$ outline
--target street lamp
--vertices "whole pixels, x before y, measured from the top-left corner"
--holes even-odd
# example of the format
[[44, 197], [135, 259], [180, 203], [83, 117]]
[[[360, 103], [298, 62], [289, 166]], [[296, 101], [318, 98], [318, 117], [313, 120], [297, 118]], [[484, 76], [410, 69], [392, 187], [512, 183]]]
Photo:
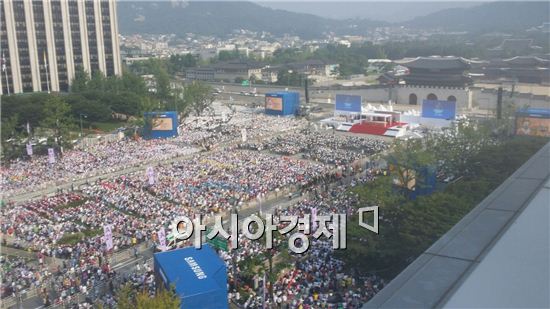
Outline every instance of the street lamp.
[[293, 72], [292, 70], [288, 70], [287, 81], [287, 86], [290, 86], [290, 76]]
[[80, 122], [80, 137], [84, 136], [83, 135], [83, 124], [82, 117], [87, 118], [87, 115], [81, 113], [79, 114]]

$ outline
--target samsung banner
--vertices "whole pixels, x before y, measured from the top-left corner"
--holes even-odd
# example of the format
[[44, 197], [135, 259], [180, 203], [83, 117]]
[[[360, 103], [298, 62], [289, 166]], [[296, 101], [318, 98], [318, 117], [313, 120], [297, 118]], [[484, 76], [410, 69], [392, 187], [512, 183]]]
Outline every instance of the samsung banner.
[[449, 101], [427, 100], [423, 100], [422, 109], [422, 117], [426, 118], [430, 118], [450, 120], [454, 120], [456, 116], [456, 101]]
[[340, 112], [340, 113], [344, 112], [351, 113], [361, 113], [362, 110], [361, 105], [362, 100], [361, 96], [353, 95], [345, 95], [337, 94], [336, 97], [335, 108], [336, 112]]

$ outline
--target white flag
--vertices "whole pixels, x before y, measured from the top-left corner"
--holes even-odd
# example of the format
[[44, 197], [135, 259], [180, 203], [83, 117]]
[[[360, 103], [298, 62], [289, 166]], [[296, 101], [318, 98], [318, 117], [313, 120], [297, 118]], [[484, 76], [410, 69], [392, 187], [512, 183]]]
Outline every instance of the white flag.
[[247, 141], [247, 131], [244, 127], [242, 130], [241, 128], [241, 133], [242, 141], [243, 143]]
[[48, 148], [48, 162], [51, 164], [55, 163], [56, 159], [55, 158], [55, 152], [53, 148]]
[[3, 51], [2, 54], [2, 72], [5, 72], [6, 70], [6, 59]]
[[106, 246], [106, 250], [111, 250], [114, 246], [113, 247], [112, 229], [111, 225], [105, 225], [104, 228], [104, 238]]
[[166, 236], [164, 227], [161, 227], [159, 231], [158, 232], [159, 246], [160, 250], [165, 251], [166, 251]]
[[312, 208], [311, 211], [312, 228], [312, 232], [317, 230], [318, 223], [317, 218], [317, 208], [315, 207], [316, 208]]
[[147, 168], [147, 172], [148, 180], [149, 185], [154, 185], [155, 183], [155, 173], [153, 167], [152, 168], [151, 166]]
[[26, 149], [27, 155], [32, 156], [33, 154], [33, 149], [31, 144], [27, 144], [26, 147]]

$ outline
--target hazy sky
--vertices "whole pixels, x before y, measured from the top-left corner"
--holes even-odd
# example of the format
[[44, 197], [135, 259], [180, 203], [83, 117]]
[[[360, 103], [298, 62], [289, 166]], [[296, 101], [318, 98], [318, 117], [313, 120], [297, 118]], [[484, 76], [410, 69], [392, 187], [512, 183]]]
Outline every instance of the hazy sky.
[[277, 9], [282, 9], [290, 11], [306, 13], [337, 19], [354, 18], [366, 18], [374, 20], [378, 20], [394, 22], [409, 20], [415, 17], [422, 16], [441, 10], [450, 8], [469, 7], [479, 5], [480, 1], [475, 2], [467, 1], [437, 1], [429, 2], [405, 1], [390, 1], [386, 2], [372, 1], [321, 1], [317, 0], [303, 1], [286, 1], [260, 0], [255, 2], [261, 5]]

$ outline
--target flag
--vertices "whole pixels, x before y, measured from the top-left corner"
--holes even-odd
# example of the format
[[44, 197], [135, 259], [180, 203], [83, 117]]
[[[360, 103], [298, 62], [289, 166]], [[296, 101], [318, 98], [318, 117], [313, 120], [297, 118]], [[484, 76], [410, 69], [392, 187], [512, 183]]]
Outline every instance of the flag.
[[26, 147], [27, 155], [32, 156], [33, 154], [33, 149], [31, 144], [27, 144]]
[[2, 52], [2, 72], [5, 72], [6, 70], [6, 60], [4, 52]]
[[55, 152], [53, 148], [48, 148], [48, 162], [51, 164], [55, 163]]
[[164, 251], [167, 249], [166, 246], [166, 236], [164, 227], [161, 227], [159, 231], [158, 230], [159, 248], [160, 250]]
[[244, 129], [241, 129], [241, 135], [242, 141], [243, 143], [247, 141], [247, 132], [246, 128], [242, 128]]
[[262, 285], [262, 308], [265, 309], [266, 309], [266, 283], [267, 277], [266, 279], [266, 274], [264, 273]]
[[149, 185], [154, 185], [155, 183], [155, 173], [153, 167], [152, 168], [151, 166], [147, 168], [147, 172], [148, 180]]
[[47, 66], [46, 53], [45, 50], [43, 54], [44, 58], [44, 65], [46, 69]]
[[104, 228], [104, 239], [106, 246], [106, 250], [111, 250], [114, 246], [113, 247], [112, 229], [111, 225], [105, 225]]
[[30, 135], [31, 131], [30, 130], [30, 125], [29, 121], [27, 121], [26, 128], [28, 134]]
[[311, 209], [311, 218], [313, 227], [312, 230], [315, 231], [317, 230], [318, 223], [317, 218], [317, 208], [315, 207]]

